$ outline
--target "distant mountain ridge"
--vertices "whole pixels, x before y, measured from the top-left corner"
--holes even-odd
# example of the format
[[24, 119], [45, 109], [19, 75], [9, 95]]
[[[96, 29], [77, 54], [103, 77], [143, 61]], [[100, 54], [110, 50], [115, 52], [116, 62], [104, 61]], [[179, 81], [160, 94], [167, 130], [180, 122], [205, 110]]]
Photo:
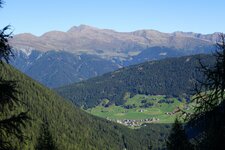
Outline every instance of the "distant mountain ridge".
[[132, 52], [139, 52], [149, 47], [161, 46], [178, 49], [193, 50], [203, 46], [215, 44], [218, 33], [204, 35], [190, 32], [184, 32], [164, 33], [154, 30], [140, 30], [132, 32], [117, 32], [112, 30], [104, 29], [100, 29], [84, 25], [77, 26], [79, 27], [74, 26], [66, 32], [58, 31], [51, 31], [44, 34], [38, 37], [27, 33], [15, 35], [11, 42], [14, 48], [19, 49], [33, 49], [41, 51], [57, 50], [61, 50], [68, 51], [74, 53], [80, 53], [97, 54], [103, 57], [116, 57], [114, 56], [126, 57], [132, 55]]

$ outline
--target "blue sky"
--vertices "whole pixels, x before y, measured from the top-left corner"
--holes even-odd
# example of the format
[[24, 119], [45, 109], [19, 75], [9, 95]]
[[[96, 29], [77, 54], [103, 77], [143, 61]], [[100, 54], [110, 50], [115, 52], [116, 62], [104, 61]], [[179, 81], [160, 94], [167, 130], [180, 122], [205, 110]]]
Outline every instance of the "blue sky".
[[101, 28], [107, 28], [126, 32], [141, 29], [153, 29], [165, 32], [183, 31], [188, 32], [190, 31], [200, 33], [225, 32], [225, 0], [60, 0], [5, 0], [5, 4], [1, 10], [0, 8], [0, 17], [1, 21], [0, 26], [1, 28], [8, 24], [12, 25], [14, 30], [14, 34], [29, 32], [36, 35], [40, 35], [47, 31], [54, 30], [67, 31], [70, 27], [84, 24]]

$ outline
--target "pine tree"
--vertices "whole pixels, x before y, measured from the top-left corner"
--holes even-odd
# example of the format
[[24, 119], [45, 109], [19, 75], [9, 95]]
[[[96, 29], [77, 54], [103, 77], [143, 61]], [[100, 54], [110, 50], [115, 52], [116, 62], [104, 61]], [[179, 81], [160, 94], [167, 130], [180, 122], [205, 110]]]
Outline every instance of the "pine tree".
[[195, 128], [201, 131], [196, 140], [196, 145], [197, 149], [220, 149], [225, 147], [225, 100], [224, 102], [225, 96], [225, 35], [221, 34], [218, 42], [216, 46], [216, 51], [214, 54], [216, 60], [214, 66], [206, 66], [200, 59], [200, 66], [199, 71], [201, 71], [205, 77], [205, 79], [201, 81], [198, 81], [198, 85], [196, 87], [196, 95], [193, 101], [196, 104], [194, 109], [194, 113], [188, 117], [190, 125]]
[[196, 96], [193, 101], [197, 103], [195, 107], [195, 112], [192, 117], [197, 118], [205, 115], [207, 111], [208, 112], [211, 111], [220, 104], [224, 100], [225, 96], [225, 36], [224, 34], [220, 34], [220, 39], [219, 41], [216, 45], [216, 51], [214, 54], [216, 61], [214, 65], [212, 66], [207, 66], [201, 61], [203, 60], [199, 60], [200, 67], [198, 68], [200, 72], [202, 72], [205, 78], [203, 81], [199, 81], [197, 82], [195, 92], [196, 90]]
[[49, 130], [49, 125], [47, 121], [43, 121], [45, 122], [41, 125], [39, 138], [38, 139], [37, 141], [36, 148], [34, 149], [39, 150], [57, 150], [57, 147]]
[[[13, 138], [19, 140], [20, 142], [24, 140], [24, 137], [21, 129], [26, 126], [26, 122], [30, 119], [27, 115], [27, 112], [15, 113], [17, 114], [13, 113], [17, 107], [21, 105], [20, 99], [19, 101], [16, 96], [19, 92], [16, 86], [16, 82], [14, 81], [10, 81], [4, 80], [1, 76], [0, 79], [0, 150], [11, 150], [15, 149], [14, 143], [10, 142], [10, 138]], [[0, 31], [0, 67], [4, 67], [5, 63], [9, 63], [10, 56], [13, 56], [11, 47], [8, 43], [8, 39], [12, 37], [10, 32], [9, 34], [5, 33], [7, 32], [10, 26], [7, 26], [1, 30]], [[0, 0], [0, 9], [2, 6], [3, 2]]]
[[171, 132], [168, 138], [166, 143], [167, 145], [167, 149], [170, 150], [191, 150], [192, 148], [190, 143], [189, 142], [184, 129], [182, 125], [178, 120], [177, 117], [172, 127]]

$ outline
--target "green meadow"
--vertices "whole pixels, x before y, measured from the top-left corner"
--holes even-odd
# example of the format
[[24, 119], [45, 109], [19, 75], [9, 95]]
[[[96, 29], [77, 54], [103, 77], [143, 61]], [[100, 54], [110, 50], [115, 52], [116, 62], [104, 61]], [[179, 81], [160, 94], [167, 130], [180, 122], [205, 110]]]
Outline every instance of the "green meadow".
[[137, 120], [154, 118], [160, 120], [156, 122], [158, 123], [173, 123], [176, 116], [180, 114], [178, 113], [172, 114], [170, 115], [165, 113], [171, 113], [175, 111], [178, 107], [181, 109], [185, 109], [190, 112], [189, 105], [184, 98], [175, 98], [167, 97], [163, 95], [156, 95], [152, 96], [142, 95], [135, 95], [134, 97], [130, 98], [126, 98], [126, 102], [123, 105], [119, 106], [114, 105], [116, 104], [108, 105], [109, 101], [109, 100], [106, 99], [96, 107], [88, 109], [86, 111], [94, 115], [112, 120], [119, 120], [128, 119]]

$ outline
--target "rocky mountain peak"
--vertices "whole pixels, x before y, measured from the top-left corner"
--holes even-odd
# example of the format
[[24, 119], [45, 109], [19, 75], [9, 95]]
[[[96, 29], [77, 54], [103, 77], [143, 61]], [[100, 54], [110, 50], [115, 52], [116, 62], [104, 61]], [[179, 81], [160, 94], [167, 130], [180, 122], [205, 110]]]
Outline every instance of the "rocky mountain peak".
[[100, 29], [90, 26], [82, 24], [78, 26], [74, 26], [67, 31], [67, 33], [78, 32], [88, 30], [100, 30]]

